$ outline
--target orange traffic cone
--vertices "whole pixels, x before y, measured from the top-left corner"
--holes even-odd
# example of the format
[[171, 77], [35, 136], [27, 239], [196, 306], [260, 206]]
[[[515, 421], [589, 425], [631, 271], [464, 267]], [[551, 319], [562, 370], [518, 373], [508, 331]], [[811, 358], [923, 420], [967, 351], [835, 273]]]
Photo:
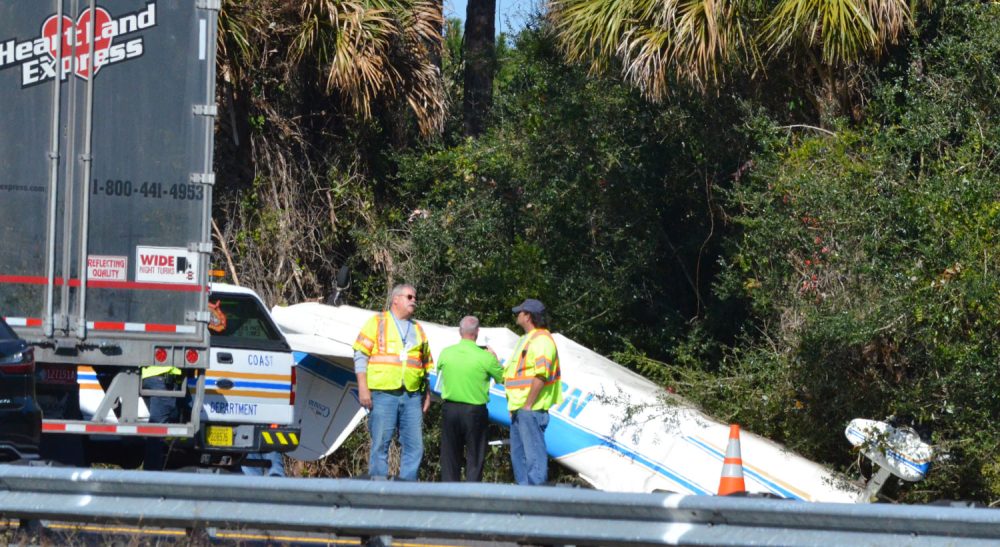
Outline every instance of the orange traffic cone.
[[731, 424], [728, 444], [725, 457], [718, 489], [718, 495], [722, 496], [737, 493], [745, 492], [745, 484], [744, 480], [740, 444], [740, 430], [738, 424]]

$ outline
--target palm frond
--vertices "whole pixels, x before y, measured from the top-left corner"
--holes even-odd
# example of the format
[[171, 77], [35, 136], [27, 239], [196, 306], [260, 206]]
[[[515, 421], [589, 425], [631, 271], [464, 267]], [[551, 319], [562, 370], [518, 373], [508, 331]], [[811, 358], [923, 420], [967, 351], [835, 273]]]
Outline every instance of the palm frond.
[[806, 46], [819, 48], [823, 62], [832, 65], [840, 65], [852, 62], [865, 55], [879, 55], [889, 43], [894, 43], [910, 23], [910, 9], [905, 0], [782, 0], [771, 13], [762, 30], [762, 36], [772, 52], [786, 49], [796, 42], [800, 42]]
[[218, 18], [217, 48], [223, 75], [229, 80], [239, 80], [261, 61], [262, 47], [259, 39], [269, 28], [270, 11], [263, 6], [253, 5], [247, 0], [226, 0], [221, 7]]
[[603, 70], [615, 56], [621, 39], [630, 31], [636, 16], [639, 12], [651, 10], [656, 3], [648, 0], [553, 0], [549, 5], [549, 15], [554, 24], [556, 33], [564, 52], [570, 61], [588, 63], [596, 71]]
[[593, 71], [605, 70], [612, 62], [620, 62], [623, 75], [651, 99], [663, 99], [669, 91], [669, 81], [681, 80], [702, 89], [721, 80], [722, 68], [745, 45], [746, 37], [740, 18], [743, 2], [739, 0], [554, 0], [550, 4], [550, 13], [561, 45], [569, 60], [588, 63]]
[[298, 10], [298, 19], [287, 53], [289, 64], [293, 66], [310, 59], [325, 76], [324, 87], [327, 93], [338, 92], [352, 111], [365, 118], [371, 118], [376, 101], [401, 97], [413, 112], [423, 133], [432, 134], [443, 128], [444, 110], [444, 94], [440, 74], [433, 60], [439, 56], [442, 43], [441, 29], [444, 22], [440, 5], [432, 0], [304, 0]]

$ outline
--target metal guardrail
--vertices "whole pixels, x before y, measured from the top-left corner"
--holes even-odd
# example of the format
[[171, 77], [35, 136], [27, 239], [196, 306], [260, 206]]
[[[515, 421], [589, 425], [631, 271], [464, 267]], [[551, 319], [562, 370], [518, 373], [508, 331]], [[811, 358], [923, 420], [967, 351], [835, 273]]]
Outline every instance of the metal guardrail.
[[945, 545], [996, 545], [1000, 538], [1000, 510], [928, 506], [831, 504], [767, 499], [619, 493], [555, 487], [524, 487], [494, 484], [377, 482], [353, 480], [273, 478], [187, 473], [128, 471], [0, 465], [0, 515], [6, 517], [163, 526], [248, 528], [267, 531], [300, 530], [350, 535], [457, 538], [554, 544], [620, 546], [649, 545]]

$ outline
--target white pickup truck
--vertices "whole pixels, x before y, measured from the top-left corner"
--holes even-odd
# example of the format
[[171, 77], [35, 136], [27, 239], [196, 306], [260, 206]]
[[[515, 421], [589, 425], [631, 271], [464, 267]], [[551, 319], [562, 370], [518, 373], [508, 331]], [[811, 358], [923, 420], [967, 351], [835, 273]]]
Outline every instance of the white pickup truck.
[[[299, 446], [300, 429], [295, 422], [295, 365], [290, 347], [257, 294], [249, 289], [228, 284], [212, 283], [208, 306], [212, 312], [209, 367], [187, 377], [186, 421], [196, 421], [201, 424], [195, 437], [167, 436], [169, 449], [168, 468], [195, 465], [218, 465], [236, 467], [247, 454], [262, 452], [290, 452]], [[43, 450], [43, 457], [79, 464], [111, 463], [134, 468], [141, 463], [146, 428], [171, 428], [170, 424], [149, 424], [145, 399], [140, 399], [137, 411], [137, 425], [121, 424], [117, 411], [98, 415], [113, 377], [119, 370], [112, 367], [80, 366], [76, 375], [80, 415], [90, 428], [101, 430], [102, 435], [91, 435], [83, 445], [82, 456], [65, 458], [80, 449], [64, 440], [58, 450]], [[203, 381], [203, 396], [199, 415], [195, 418], [193, 406], [199, 381]], [[72, 370], [59, 376], [72, 378]]]
[[[205, 370], [205, 386], [200, 418], [203, 426], [198, 437], [200, 450], [226, 454], [275, 451], [288, 452], [298, 447], [299, 433], [294, 414], [295, 394], [295, 365], [290, 347], [257, 294], [248, 288], [213, 282], [209, 299], [209, 307], [213, 316], [209, 328], [211, 332], [209, 368]], [[191, 399], [196, 393], [197, 378], [188, 378]]]

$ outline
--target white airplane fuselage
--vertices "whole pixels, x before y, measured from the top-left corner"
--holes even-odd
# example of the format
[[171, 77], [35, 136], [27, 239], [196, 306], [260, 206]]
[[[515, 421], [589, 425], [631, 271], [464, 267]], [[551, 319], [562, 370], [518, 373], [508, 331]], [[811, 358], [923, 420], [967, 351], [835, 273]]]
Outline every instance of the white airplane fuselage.
[[[730, 426], [712, 419], [683, 398], [669, 393], [649, 380], [559, 334], [554, 334], [561, 365], [564, 401], [552, 409], [546, 440], [549, 455], [600, 490], [631, 492], [669, 491], [686, 494], [713, 495], [717, 492]], [[272, 315], [284, 332], [298, 359], [296, 415], [302, 417], [302, 447], [291, 455], [301, 459], [317, 459], [335, 450], [365, 414], [357, 402], [351, 347], [364, 322], [375, 312], [351, 307], [308, 303], [272, 309]], [[748, 492], [768, 492], [789, 499], [832, 502], [854, 502], [863, 490], [857, 484], [762, 437], [743, 431], [741, 437], [743, 471]], [[478, 343], [490, 346], [503, 361], [512, 353], [519, 336], [505, 328], [481, 328]], [[421, 321], [429, 340], [435, 359], [442, 349], [459, 341], [458, 329]], [[503, 385], [491, 385], [489, 407], [490, 420], [509, 426], [510, 422]], [[430, 384], [435, 388], [438, 379], [434, 373]]]

